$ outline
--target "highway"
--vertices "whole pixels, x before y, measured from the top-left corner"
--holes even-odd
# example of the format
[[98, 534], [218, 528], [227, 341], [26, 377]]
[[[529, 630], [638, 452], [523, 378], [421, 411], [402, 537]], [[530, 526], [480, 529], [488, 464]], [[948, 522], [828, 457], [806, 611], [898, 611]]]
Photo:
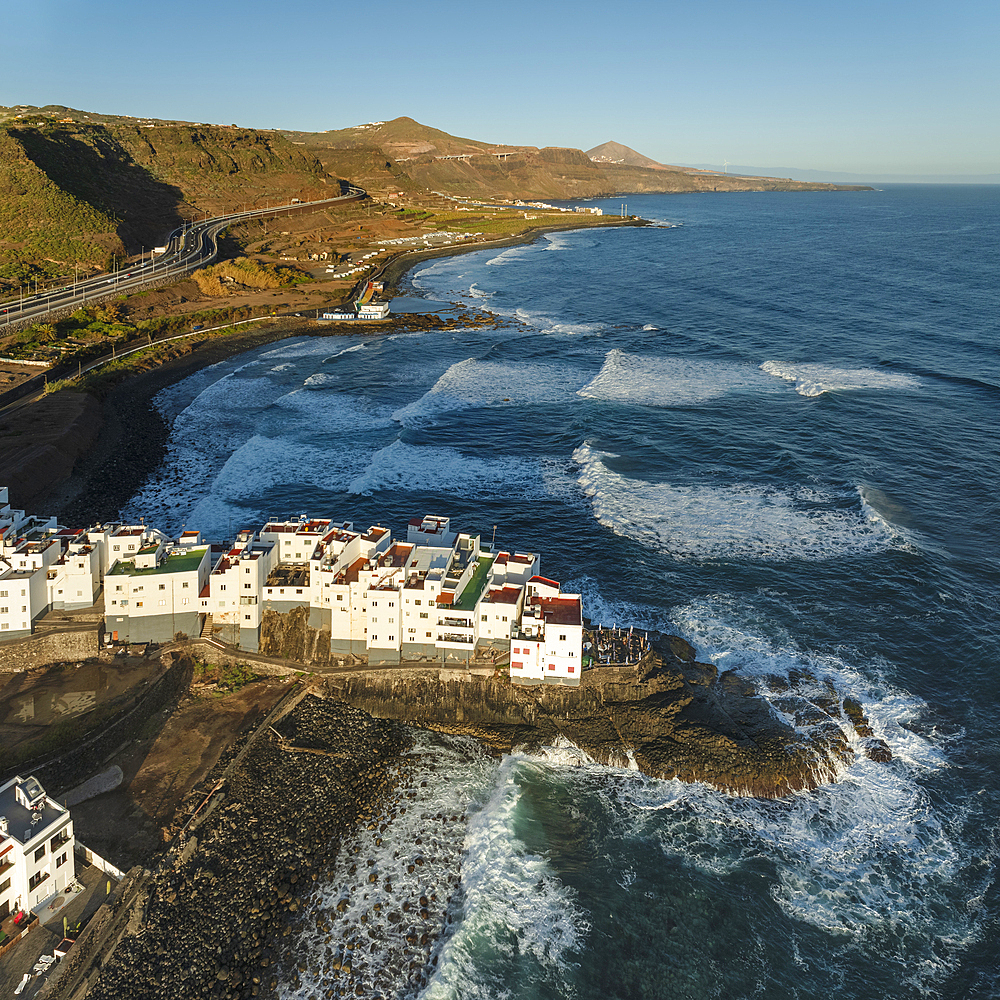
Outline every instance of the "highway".
[[284, 215], [329, 205], [359, 200], [367, 196], [364, 190], [351, 186], [346, 194], [333, 198], [244, 211], [186, 224], [170, 233], [165, 241], [166, 251], [113, 273], [105, 273], [31, 296], [0, 302], [0, 328], [26, 320], [39, 321], [52, 314], [74, 309], [94, 300], [121, 293], [139, 291], [142, 287], [167, 278], [176, 279], [212, 262], [218, 254], [217, 239], [220, 233], [232, 224], [252, 219]]

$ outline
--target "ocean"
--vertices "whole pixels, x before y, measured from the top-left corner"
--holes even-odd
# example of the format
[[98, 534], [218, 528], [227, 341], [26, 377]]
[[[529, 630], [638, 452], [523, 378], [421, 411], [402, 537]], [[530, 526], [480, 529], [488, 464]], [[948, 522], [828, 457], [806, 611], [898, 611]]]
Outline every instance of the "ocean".
[[[881, 764], [859, 757], [827, 788], [764, 802], [594, 764], [569, 745], [492, 760], [474, 742], [419, 733], [399, 775], [406, 799], [340, 853], [294, 945], [299, 967], [280, 995], [445, 998], [1000, 997], [998, 916], [1000, 508], [1000, 187], [897, 186], [871, 192], [629, 196], [628, 208], [654, 225], [552, 234], [527, 244], [424, 262], [408, 276], [406, 308], [487, 310], [497, 326], [377, 337], [299, 338], [267, 346], [203, 370], [156, 397], [174, 427], [164, 466], [122, 513], [173, 530], [196, 527], [215, 538], [272, 516], [306, 513], [403, 530], [413, 514], [443, 514], [505, 548], [540, 552], [543, 573], [584, 596], [585, 612], [597, 622], [678, 633], [718, 667], [755, 679], [782, 715], [782, 688], [827, 686], [859, 700], [894, 760]], [[623, 199], [595, 203], [614, 213]]]

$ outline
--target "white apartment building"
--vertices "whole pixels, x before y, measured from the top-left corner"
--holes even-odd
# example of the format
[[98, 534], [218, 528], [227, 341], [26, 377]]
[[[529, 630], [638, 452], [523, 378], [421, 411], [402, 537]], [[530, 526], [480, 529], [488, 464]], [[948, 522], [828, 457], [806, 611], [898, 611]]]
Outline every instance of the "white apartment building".
[[158, 531], [148, 535], [127, 533], [111, 535], [113, 556], [115, 544], [121, 545], [119, 552], [131, 555], [131, 559], [118, 559], [105, 578], [105, 627], [115, 642], [169, 642], [179, 633], [196, 637], [200, 631], [200, 596], [208, 584], [211, 551], [208, 545], [178, 545], [164, 540]]
[[50, 897], [65, 889], [75, 878], [73, 823], [68, 810], [46, 794], [36, 777], [23, 778], [16, 776], [0, 787], [0, 920], [20, 909], [28, 910], [36, 908]]
[[578, 684], [582, 669], [583, 622], [581, 597], [577, 594], [561, 594], [559, 583], [536, 575], [527, 583], [524, 609], [519, 627], [511, 636], [510, 669], [512, 682], [525, 684], [550, 683]]
[[92, 606], [100, 590], [102, 575], [102, 541], [91, 542], [90, 533], [82, 529], [61, 528], [51, 537], [62, 546], [60, 554], [48, 567], [46, 576], [48, 608], [70, 610]]
[[470, 661], [476, 650], [511, 651], [511, 676], [520, 683], [579, 683], [582, 655], [582, 612], [580, 595], [560, 593], [559, 584], [540, 576], [538, 554], [492, 550], [478, 535], [455, 531], [448, 517], [427, 515], [409, 520], [406, 541], [394, 541], [388, 528], [379, 525], [357, 532], [351, 523], [311, 518], [269, 522], [258, 532], [245, 528], [226, 549], [212, 547], [195, 531], [184, 531], [176, 541], [145, 525], [107, 525], [84, 530], [59, 528], [54, 519], [30, 518], [10, 508], [5, 487], [0, 489], [0, 639], [30, 634], [33, 619], [50, 607], [71, 608], [92, 606], [104, 578], [106, 631], [118, 642], [167, 642], [179, 634], [195, 636], [206, 630], [233, 645], [256, 652], [264, 611], [284, 613], [304, 607], [310, 628], [329, 632], [331, 653], [362, 656], [374, 665], [411, 660]]

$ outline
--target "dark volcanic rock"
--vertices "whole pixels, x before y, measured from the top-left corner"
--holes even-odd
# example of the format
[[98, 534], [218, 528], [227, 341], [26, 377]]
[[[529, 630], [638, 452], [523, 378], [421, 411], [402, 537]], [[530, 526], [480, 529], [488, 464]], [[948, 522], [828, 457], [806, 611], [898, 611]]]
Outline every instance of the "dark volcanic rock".
[[[197, 831], [171, 850], [151, 876], [142, 909], [134, 908], [125, 934], [87, 995], [95, 1000], [131, 998], [247, 998], [272, 995], [279, 975], [276, 956], [285, 951], [299, 895], [310, 893], [327, 857], [332, 858], [341, 839], [390, 792], [398, 758], [409, 742], [401, 726], [371, 717], [344, 704], [308, 697], [275, 726], [281, 737], [270, 729], [263, 731], [203, 808]], [[206, 796], [217, 785], [218, 774], [206, 779]]]
[[655, 644], [655, 653], [636, 668], [599, 668], [586, 671], [578, 688], [550, 685], [523, 687], [489, 676], [444, 681], [434, 674], [397, 672], [329, 678], [330, 692], [374, 715], [397, 719], [440, 731], [473, 735], [498, 752], [550, 745], [562, 736], [603, 764], [635, 766], [651, 776], [705, 782], [731, 793], [775, 798], [835, 780], [837, 772], [854, 759], [844, 728], [849, 723], [833, 690], [810, 677], [785, 682], [782, 709], [796, 720], [795, 728], [779, 717], [751, 682], [730, 672], [720, 674], [714, 665], [695, 662], [693, 648], [677, 637], [663, 636]]

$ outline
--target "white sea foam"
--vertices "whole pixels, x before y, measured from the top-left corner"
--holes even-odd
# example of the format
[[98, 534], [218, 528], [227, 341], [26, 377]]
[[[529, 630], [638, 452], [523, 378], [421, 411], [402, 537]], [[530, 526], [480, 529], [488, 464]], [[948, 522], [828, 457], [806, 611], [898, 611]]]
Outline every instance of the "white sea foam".
[[546, 858], [529, 850], [515, 833], [523, 793], [518, 772], [540, 765], [520, 754], [505, 758], [497, 774], [491, 796], [480, 809], [470, 812], [464, 852], [460, 902], [451, 928], [437, 952], [438, 966], [423, 996], [431, 1000], [498, 997], [492, 961], [508, 968], [512, 962], [530, 960], [534, 967], [532, 978], [546, 983], [558, 995], [567, 995], [566, 974], [583, 948], [590, 926], [572, 891], [559, 880]]
[[642, 330], [648, 332], [660, 330], [657, 326], [648, 323], [642, 326]]
[[488, 266], [502, 266], [514, 263], [526, 256], [528, 250], [524, 247], [516, 246], [505, 249], [501, 253], [485, 262]]
[[335, 359], [345, 355], [363, 350], [367, 347], [366, 343], [362, 342], [347, 347], [325, 358], [324, 363], [335, 360]]
[[318, 389], [327, 387], [335, 384], [341, 381], [340, 376], [332, 373], [320, 372], [312, 375], [305, 379], [303, 383], [303, 387], [313, 389]]
[[421, 425], [439, 414], [478, 407], [504, 407], [514, 405], [534, 405], [571, 400], [574, 386], [567, 382], [566, 368], [549, 364], [486, 361], [470, 358], [452, 365], [422, 397], [395, 412], [392, 418], [405, 426]]
[[677, 558], [717, 559], [728, 558], [779, 561], [794, 559], [818, 560], [883, 551], [901, 542], [901, 537], [881, 517], [865, 511], [856, 495], [850, 507], [819, 509], [795, 494], [748, 484], [724, 487], [682, 486], [631, 479], [611, 470], [604, 460], [615, 456], [594, 450], [586, 443], [574, 451], [573, 460], [579, 467], [578, 483], [591, 502], [595, 519], [619, 535], [626, 536]]
[[869, 368], [847, 369], [821, 364], [790, 364], [768, 361], [759, 366], [762, 371], [794, 384], [796, 392], [803, 396], [814, 397], [826, 392], [854, 390], [880, 390], [885, 389], [902, 390], [919, 389], [922, 385], [921, 380], [914, 376]]
[[[261, 512], [253, 501], [268, 490], [288, 483], [289, 469], [294, 469], [295, 481], [325, 490], [343, 490], [365, 470], [377, 446], [369, 436], [391, 426], [389, 411], [363, 398], [299, 388], [270, 401], [281, 389], [267, 378], [257, 379], [227, 379], [212, 386], [175, 419], [164, 460], [157, 472], [122, 512], [125, 517], [141, 516], [169, 530], [178, 530], [182, 524], [195, 525], [209, 537], [224, 537], [233, 518], [242, 522]], [[280, 425], [280, 436], [272, 437], [261, 428], [275, 421]], [[351, 440], [352, 448], [337, 447], [338, 440]]]
[[[894, 940], [893, 952], [909, 954], [907, 979], [918, 993], [933, 992], [933, 984], [954, 969], [963, 950], [981, 934], [979, 909], [954, 905], [955, 895], [976, 897], [991, 877], [969, 852], [963, 832], [970, 820], [965, 811], [934, 802], [921, 787], [924, 778], [949, 765], [942, 747], [933, 737], [919, 735], [911, 724], [926, 710], [923, 701], [883, 679], [889, 665], [877, 662], [852, 663], [839, 656], [800, 649], [788, 635], [768, 636], [757, 630], [763, 619], [737, 599], [716, 595], [673, 610], [660, 627], [680, 632], [696, 646], [698, 658], [753, 678], [780, 715], [789, 696], [829, 693], [858, 700], [876, 736], [888, 744], [894, 756], [891, 764], [874, 763], [863, 756], [862, 741], [847, 718], [838, 721], [857, 757], [835, 783], [773, 803], [723, 795], [701, 785], [619, 774], [607, 807], [624, 824], [615, 835], [658, 841], [665, 856], [718, 877], [728, 877], [754, 858], [766, 857], [776, 872], [770, 895], [789, 918], [836, 936], [841, 954], [864, 953], [867, 959], [878, 959], [886, 934]], [[639, 607], [630, 616], [642, 622], [647, 616], [647, 608]]]
[[521, 322], [536, 329], [543, 334], [557, 334], [573, 336], [586, 335], [600, 335], [605, 330], [605, 324], [597, 322], [567, 322], [556, 319], [547, 314], [521, 308], [516, 308], [513, 312], [513, 316]]
[[[296, 989], [291, 982], [281, 983], [279, 994], [284, 1000], [320, 996], [332, 982], [349, 987], [354, 997], [415, 997], [430, 975], [429, 956], [458, 906], [460, 873], [466, 848], [468, 811], [488, 796], [496, 776], [496, 765], [473, 740], [445, 738], [415, 731], [414, 746], [403, 762], [397, 794], [367, 830], [362, 828], [344, 842], [329, 875], [307, 903], [294, 950], [306, 966]], [[317, 918], [328, 923], [329, 931], [318, 929]]]
[[699, 405], [735, 391], [774, 392], [773, 383], [757, 369], [745, 364], [699, 358], [632, 355], [616, 348], [608, 352], [601, 370], [591, 382], [578, 391], [580, 396], [600, 400], [661, 407]]
[[438, 490], [458, 493], [466, 498], [507, 495], [512, 491], [536, 495], [544, 493], [545, 489], [539, 466], [535, 463], [527, 463], [519, 457], [485, 459], [467, 455], [450, 448], [410, 445], [398, 440], [374, 453], [365, 470], [351, 481], [348, 488], [351, 493], [369, 495], [382, 490]]

